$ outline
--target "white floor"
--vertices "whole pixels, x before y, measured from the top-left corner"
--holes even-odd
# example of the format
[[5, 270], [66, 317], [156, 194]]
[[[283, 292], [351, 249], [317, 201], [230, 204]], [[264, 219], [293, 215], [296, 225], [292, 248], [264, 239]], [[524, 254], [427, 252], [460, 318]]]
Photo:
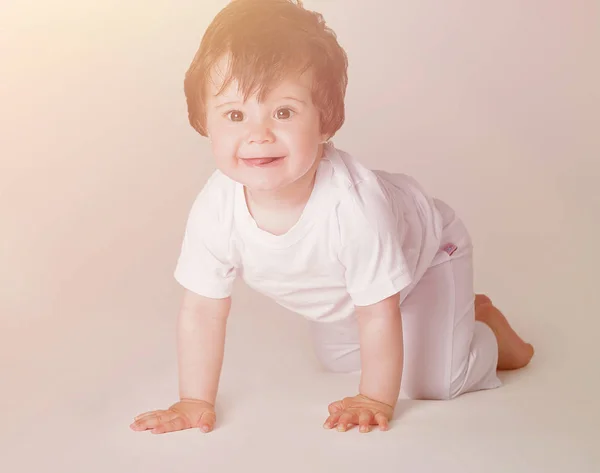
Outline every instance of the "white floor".
[[[423, 1], [410, 3], [392, 1], [364, 2], [306, 0], [307, 7], [322, 10], [348, 51], [351, 64], [347, 122], [334, 141], [376, 167], [413, 174], [433, 193], [455, 206], [471, 230], [476, 248], [476, 290], [488, 292], [521, 334], [535, 345], [536, 355], [528, 369], [504, 375], [502, 389], [467, 395], [451, 402], [401, 402], [389, 432], [327, 431], [322, 428], [329, 402], [356, 392], [358, 378], [323, 373], [311, 354], [306, 323], [239, 285], [236, 290], [218, 404], [218, 428], [209, 435], [188, 431], [159, 436], [128, 430], [134, 414], [172, 404], [177, 398], [175, 322], [181, 291], [172, 277], [187, 211], [196, 192], [212, 170], [208, 147], [188, 126], [181, 82], [205, 26], [225, 1], [136, 2], [46, 1], [1, 4], [2, 36], [11, 47], [0, 49], [0, 321], [0, 471], [13, 473], [252, 472], [380, 472], [600, 473], [600, 342], [598, 270], [600, 263], [600, 135], [598, 131], [600, 63], [597, 3], [548, 1], [542, 6], [514, 0], [496, 3]], [[370, 34], [355, 36], [360, 26]]]
[[207, 436], [195, 430], [157, 436], [129, 431], [128, 425], [135, 414], [150, 409], [166, 407], [176, 399], [174, 324], [169, 314], [176, 304], [175, 295], [156, 292], [138, 307], [119, 304], [96, 311], [89, 309], [55, 316], [61, 320], [17, 329], [13, 339], [2, 345], [4, 426], [0, 434], [3, 466], [10, 472], [109, 472], [222, 471], [358, 472], [370, 469], [383, 471], [464, 472], [565, 472], [591, 473], [600, 471], [600, 456], [598, 452], [598, 358], [596, 350], [597, 319], [586, 325], [585, 301], [571, 305], [568, 325], [557, 308], [564, 304], [567, 293], [550, 304], [522, 303], [506, 304], [529, 311], [516, 322], [538, 350], [531, 367], [502, 377], [505, 383], [501, 389], [467, 395], [450, 402], [401, 401], [390, 431], [359, 434], [356, 429], [343, 433], [322, 429], [328, 402], [356, 392], [356, 376], [323, 374], [309, 351], [306, 324], [242, 289], [232, 315], [218, 411], [218, 428]]

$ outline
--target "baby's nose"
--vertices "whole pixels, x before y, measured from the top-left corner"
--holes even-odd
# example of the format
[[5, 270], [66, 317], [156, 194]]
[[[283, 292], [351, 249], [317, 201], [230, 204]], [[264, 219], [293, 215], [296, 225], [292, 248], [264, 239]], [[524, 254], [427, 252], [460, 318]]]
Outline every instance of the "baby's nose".
[[273, 142], [275, 138], [273, 133], [267, 124], [263, 123], [253, 124], [249, 132], [248, 141], [249, 143], [262, 144], [266, 143]]

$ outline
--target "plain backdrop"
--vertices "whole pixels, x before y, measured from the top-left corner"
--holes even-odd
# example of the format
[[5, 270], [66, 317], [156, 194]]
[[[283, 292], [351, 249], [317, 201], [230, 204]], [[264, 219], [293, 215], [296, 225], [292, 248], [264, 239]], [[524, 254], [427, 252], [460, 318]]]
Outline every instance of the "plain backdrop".
[[305, 7], [322, 12], [350, 57], [346, 124], [332, 141], [373, 168], [411, 174], [433, 194], [452, 204], [468, 224], [475, 242], [476, 290], [487, 292], [537, 351], [530, 367], [504, 376], [502, 389], [468, 395], [451, 402], [400, 402], [391, 432], [362, 435], [355, 429], [344, 434], [322, 430], [328, 403], [356, 392], [357, 377], [323, 373], [311, 351], [305, 322], [238, 283], [230, 323], [218, 408], [219, 428], [207, 436], [194, 430], [161, 436], [130, 432], [128, 426], [135, 414], [169, 405], [177, 399], [175, 320], [182, 290], [172, 277], [190, 204], [214, 168], [207, 142], [188, 126], [182, 79], [208, 23], [227, 2], [212, 0], [2, 0], [0, 7], [0, 338], [0, 464], [3, 471], [19, 472], [312, 471], [480, 471], [499, 472], [600, 471], [597, 443], [599, 373], [598, 369], [600, 230], [600, 4], [595, 0], [491, 1], [306, 0]]

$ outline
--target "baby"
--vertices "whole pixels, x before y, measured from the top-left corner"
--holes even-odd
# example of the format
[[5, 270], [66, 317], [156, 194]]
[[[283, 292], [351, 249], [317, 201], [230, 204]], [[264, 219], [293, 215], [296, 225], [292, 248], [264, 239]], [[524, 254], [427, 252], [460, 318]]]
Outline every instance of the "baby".
[[326, 369], [336, 372], [361, 372], [357, 394], [331, 403], [324, 427], [344, 431], [357, 424], [360, 432], [369, 432], [373, 425], [387, 431], [401, 390], [411, 399], [451, 399], [464, 393], [499, 387], [496, 369], [517, 369], [529, 364], [534, 349], [519, 337], [487, 296], [473, 294], [472, 242], [463, 223], [446, 203], [429, 196], [414, 180], [405, 175], [369, 170], [357, 159], [329, 142], [345, 121], [344, 102], [347, 83], [347, 56], [320, 14], [304, 9], [299, 0], [234, 0], [219, 13], [208, 28], [184, 81], [191, 126], [210, 140], [217, 168], [192, 205], [175, 277], [186, 290], [178, 320], [179, 387], [180, 400], [169, 408], [136, 416], [132, 430], [162, 433], [191, 428], [212, 431], [216, 421], [215, 409], [233, 281], [239, 275], [251, 287], [310, 321], [316, 354]]

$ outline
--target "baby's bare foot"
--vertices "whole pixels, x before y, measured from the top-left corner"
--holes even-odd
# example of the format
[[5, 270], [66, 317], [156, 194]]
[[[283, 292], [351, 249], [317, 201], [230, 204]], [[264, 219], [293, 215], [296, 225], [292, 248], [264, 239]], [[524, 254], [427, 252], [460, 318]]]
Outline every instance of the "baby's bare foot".
[[475, 319], [485, 323], [492, 329], [497, 339], [499, 352], [498, 365], [498, 370], [512, 370], [521, 368], [527, 365], [530, 361], [534, 353], [534, 349], [532, 345], [525, 342], [519, 336], [512, 328], [505, 317], [491, 302], [491, 300], [484, 295], [477, 295], [475, 303]]

